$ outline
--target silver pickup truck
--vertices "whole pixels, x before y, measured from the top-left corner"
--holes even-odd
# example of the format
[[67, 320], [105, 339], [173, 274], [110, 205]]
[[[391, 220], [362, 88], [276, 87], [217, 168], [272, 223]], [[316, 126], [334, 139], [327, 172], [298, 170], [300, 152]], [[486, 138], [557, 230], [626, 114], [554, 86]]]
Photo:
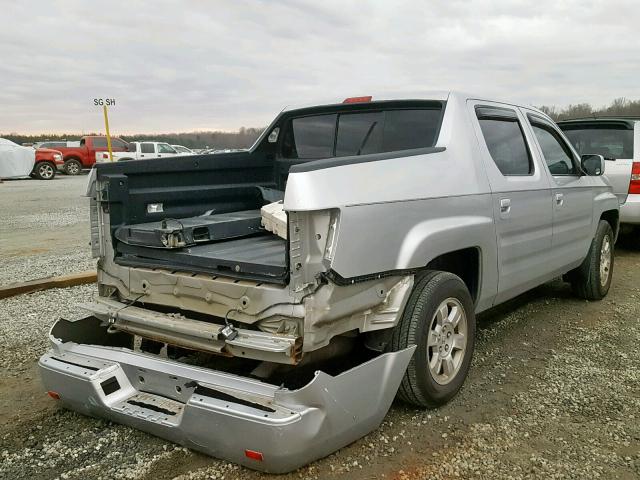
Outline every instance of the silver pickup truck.
[[[41, 375], [48, 393], [65, 407], [132, 426], [214, 456], [268, 472], [286, 472], [333, 452], [378, 427], [395, 397], [422, 408], [443, 405], [457, 393], [467, 376], [474, 347], [475, 315], [553, 278], [564, 276], [581, 298], [599, 300], [608, 293], [613, 271], [613, 245], [618, 232], [619, 202], [602, 178], [605, 162], [598, 154], [579, 158], [557, 126], [537, 109], [450, 92], [419, 99], [374, 101], [365, 96], [335, 104], [283, 110], [249, 151], [99, 165], [92, 171], [89, 187], [92, 247], [98, 268], [98, 299], [83, 306], [86, 314], [57, 321], [50, 330], [51, 350], [40, 358]], [[277, 234], [263, 229], [263, 207], [280, 204], [287, 229]]]
[[640, 117], [593, 117], [557, 122], [560, 127], [579, 153], [602, 154], [607, 162], [606, 172], [605, 176], [612, 186], [614, 194], [618, 197], [620, 204], [620, 220], [622, 231], [633, 235], [640, 246]]

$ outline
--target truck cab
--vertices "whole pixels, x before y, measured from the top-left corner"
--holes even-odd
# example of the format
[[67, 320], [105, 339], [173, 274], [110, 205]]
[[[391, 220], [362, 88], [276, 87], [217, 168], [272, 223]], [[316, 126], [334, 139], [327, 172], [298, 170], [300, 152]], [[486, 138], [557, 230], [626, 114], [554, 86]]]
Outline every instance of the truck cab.
[[[78, 146], [64, 146], [56, 147], [62, 154], [64, 158], [64, 171], [69, 175], [77, 175], [81, 173], [83, 169], [89, 169], [96, 163], [96, 153], [108, 151], [106, 136], [85, 136], [81, 138]], [[126, 152], [129, 147], [127, 143], [118, 138], [112, 137], [111, 142], [112, 151], [117, 152]]]

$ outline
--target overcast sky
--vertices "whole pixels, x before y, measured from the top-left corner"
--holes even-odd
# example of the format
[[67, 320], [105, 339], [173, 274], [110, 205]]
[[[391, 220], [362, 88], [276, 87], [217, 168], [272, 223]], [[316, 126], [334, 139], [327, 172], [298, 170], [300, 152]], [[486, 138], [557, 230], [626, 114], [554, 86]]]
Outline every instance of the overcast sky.
[[540, 105], [563, 105], [582, 102], [603, 105], [617, 97], [640, 98], [640, 1], [540, 1], [335, 1], [125, 1], [98, 2], [51, 0], [12, 2], [1, 0], [0, 57], [0, 131], [21, 133], [103, 131], [101, 111], [93, 105], [93, 98], [116, 98], [116, 106], [110, 110], [112, 133], [168, 132], [219, 129], [232, 130], [242, 126], [264, 126], [286, 105], [342, 100], [345, 96], [406, 94], [417, 95], [422, 91], [456, 89]]

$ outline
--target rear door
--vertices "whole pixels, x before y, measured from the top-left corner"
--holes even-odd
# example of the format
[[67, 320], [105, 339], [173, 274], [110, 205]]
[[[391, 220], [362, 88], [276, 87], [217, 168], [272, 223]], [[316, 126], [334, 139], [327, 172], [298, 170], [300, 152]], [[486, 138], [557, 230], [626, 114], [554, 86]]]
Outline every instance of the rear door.
[[513, 106], [488, 102], [470, 101], [470, 110], [491, 187], [498, 248], [498, 293], [494, 303], [503, 302], [549, 279], [551, 270], [552, 218], [551, 189], [548, 176], [539, 162], [531, 153], [531, 132], [523, 128], [525, 120], [521, 112]]
[[593, 120], [581, 122], [570, 122], [558, 125], [580, 155], [587, 154], [599, 154], [604, 156], [607, 161], [604, 175], [612, 186], [613, 192], [618, 198], [620, 204], [625, 203], [628, 193], [634, 155], [634, 122], [613, 120]]
[[535, 113], [527, 112], [528, 125], [536, 138], [536, 151], [545, 162], [552, 188], [553, 206], [553, 222], [552, 261], [558, 273], [566, 271], [568, 267], [576, 266], [582, 262], [590, 246], [593, 228], [594, 183], [593, 178], [583, 175], [579, 164], [579, 160], [560, 131], [551, 121]]
[[157, 157], [156, 151], [155, 144], [151, 142], [140, 142], [139, 158], [146, 158], [144, 159], [153, 158]]

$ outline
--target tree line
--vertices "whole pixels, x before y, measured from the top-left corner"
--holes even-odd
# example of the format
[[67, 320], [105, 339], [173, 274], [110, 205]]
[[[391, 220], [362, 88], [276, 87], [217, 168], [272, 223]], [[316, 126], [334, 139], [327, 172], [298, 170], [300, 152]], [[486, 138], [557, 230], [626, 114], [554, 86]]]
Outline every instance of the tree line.
[[[218, 149], [233, 148], [249, 148], [265, 128], [247, 128], [243, 127], [234, 132], [218, 131], [126, 135], [118, 136], [127, 142], [134, 141], [159, 141], [181, 145], [191, 148], [214, 148]], [[601, 115], [612, 116], [635, 116], [640, 117], [640, 100], [630, 100], [621, 97], [614, 100], [608, 105], [596, 108], [587, 103], [571, 104], [565, 107], [544, 106], [538, 107], [555, 120], [561, 120]], [[83, 135], [75, 133], [27, 135], [14, 134], [0, 134], [0, 137], [6, 138], [19, 144], [36, 142], [48, 140], [78, 140]], [[90, 135], [96, 135], [101, 133], [91, 133]]]
[[[176, 133], [120, 135], [111, 134], [128, 142], [135, 141], [157, 141], [186, 146], [190, 148], [214, 148], [218, 149], [233, 148], [249, 148], [265, 128], [248, 128], [242, 127], [237, 131], [232, 132], [220, 131], [211, 131]], [[81, 139], [82, 134], [72, 133], [25, 135], [13, 133], [9, 134], [0, 134], [0, 137], [8, 139], [18, 144], [33, 143], [43, 141], [72, 141]], [[84, 135], [103, 135], [99, 131]]]
[[640, 100], [629, 100], [622, 97], [613, 100], [609, 105], [599, 108], [595, 108], [587, 103], [571, 104], [565, 107], [559, 108], [555, 106], [544, 106], [538, 107], [544, 112], [556, 121], [577, 118], [597, 116], [635, 116], [640, 117]]

